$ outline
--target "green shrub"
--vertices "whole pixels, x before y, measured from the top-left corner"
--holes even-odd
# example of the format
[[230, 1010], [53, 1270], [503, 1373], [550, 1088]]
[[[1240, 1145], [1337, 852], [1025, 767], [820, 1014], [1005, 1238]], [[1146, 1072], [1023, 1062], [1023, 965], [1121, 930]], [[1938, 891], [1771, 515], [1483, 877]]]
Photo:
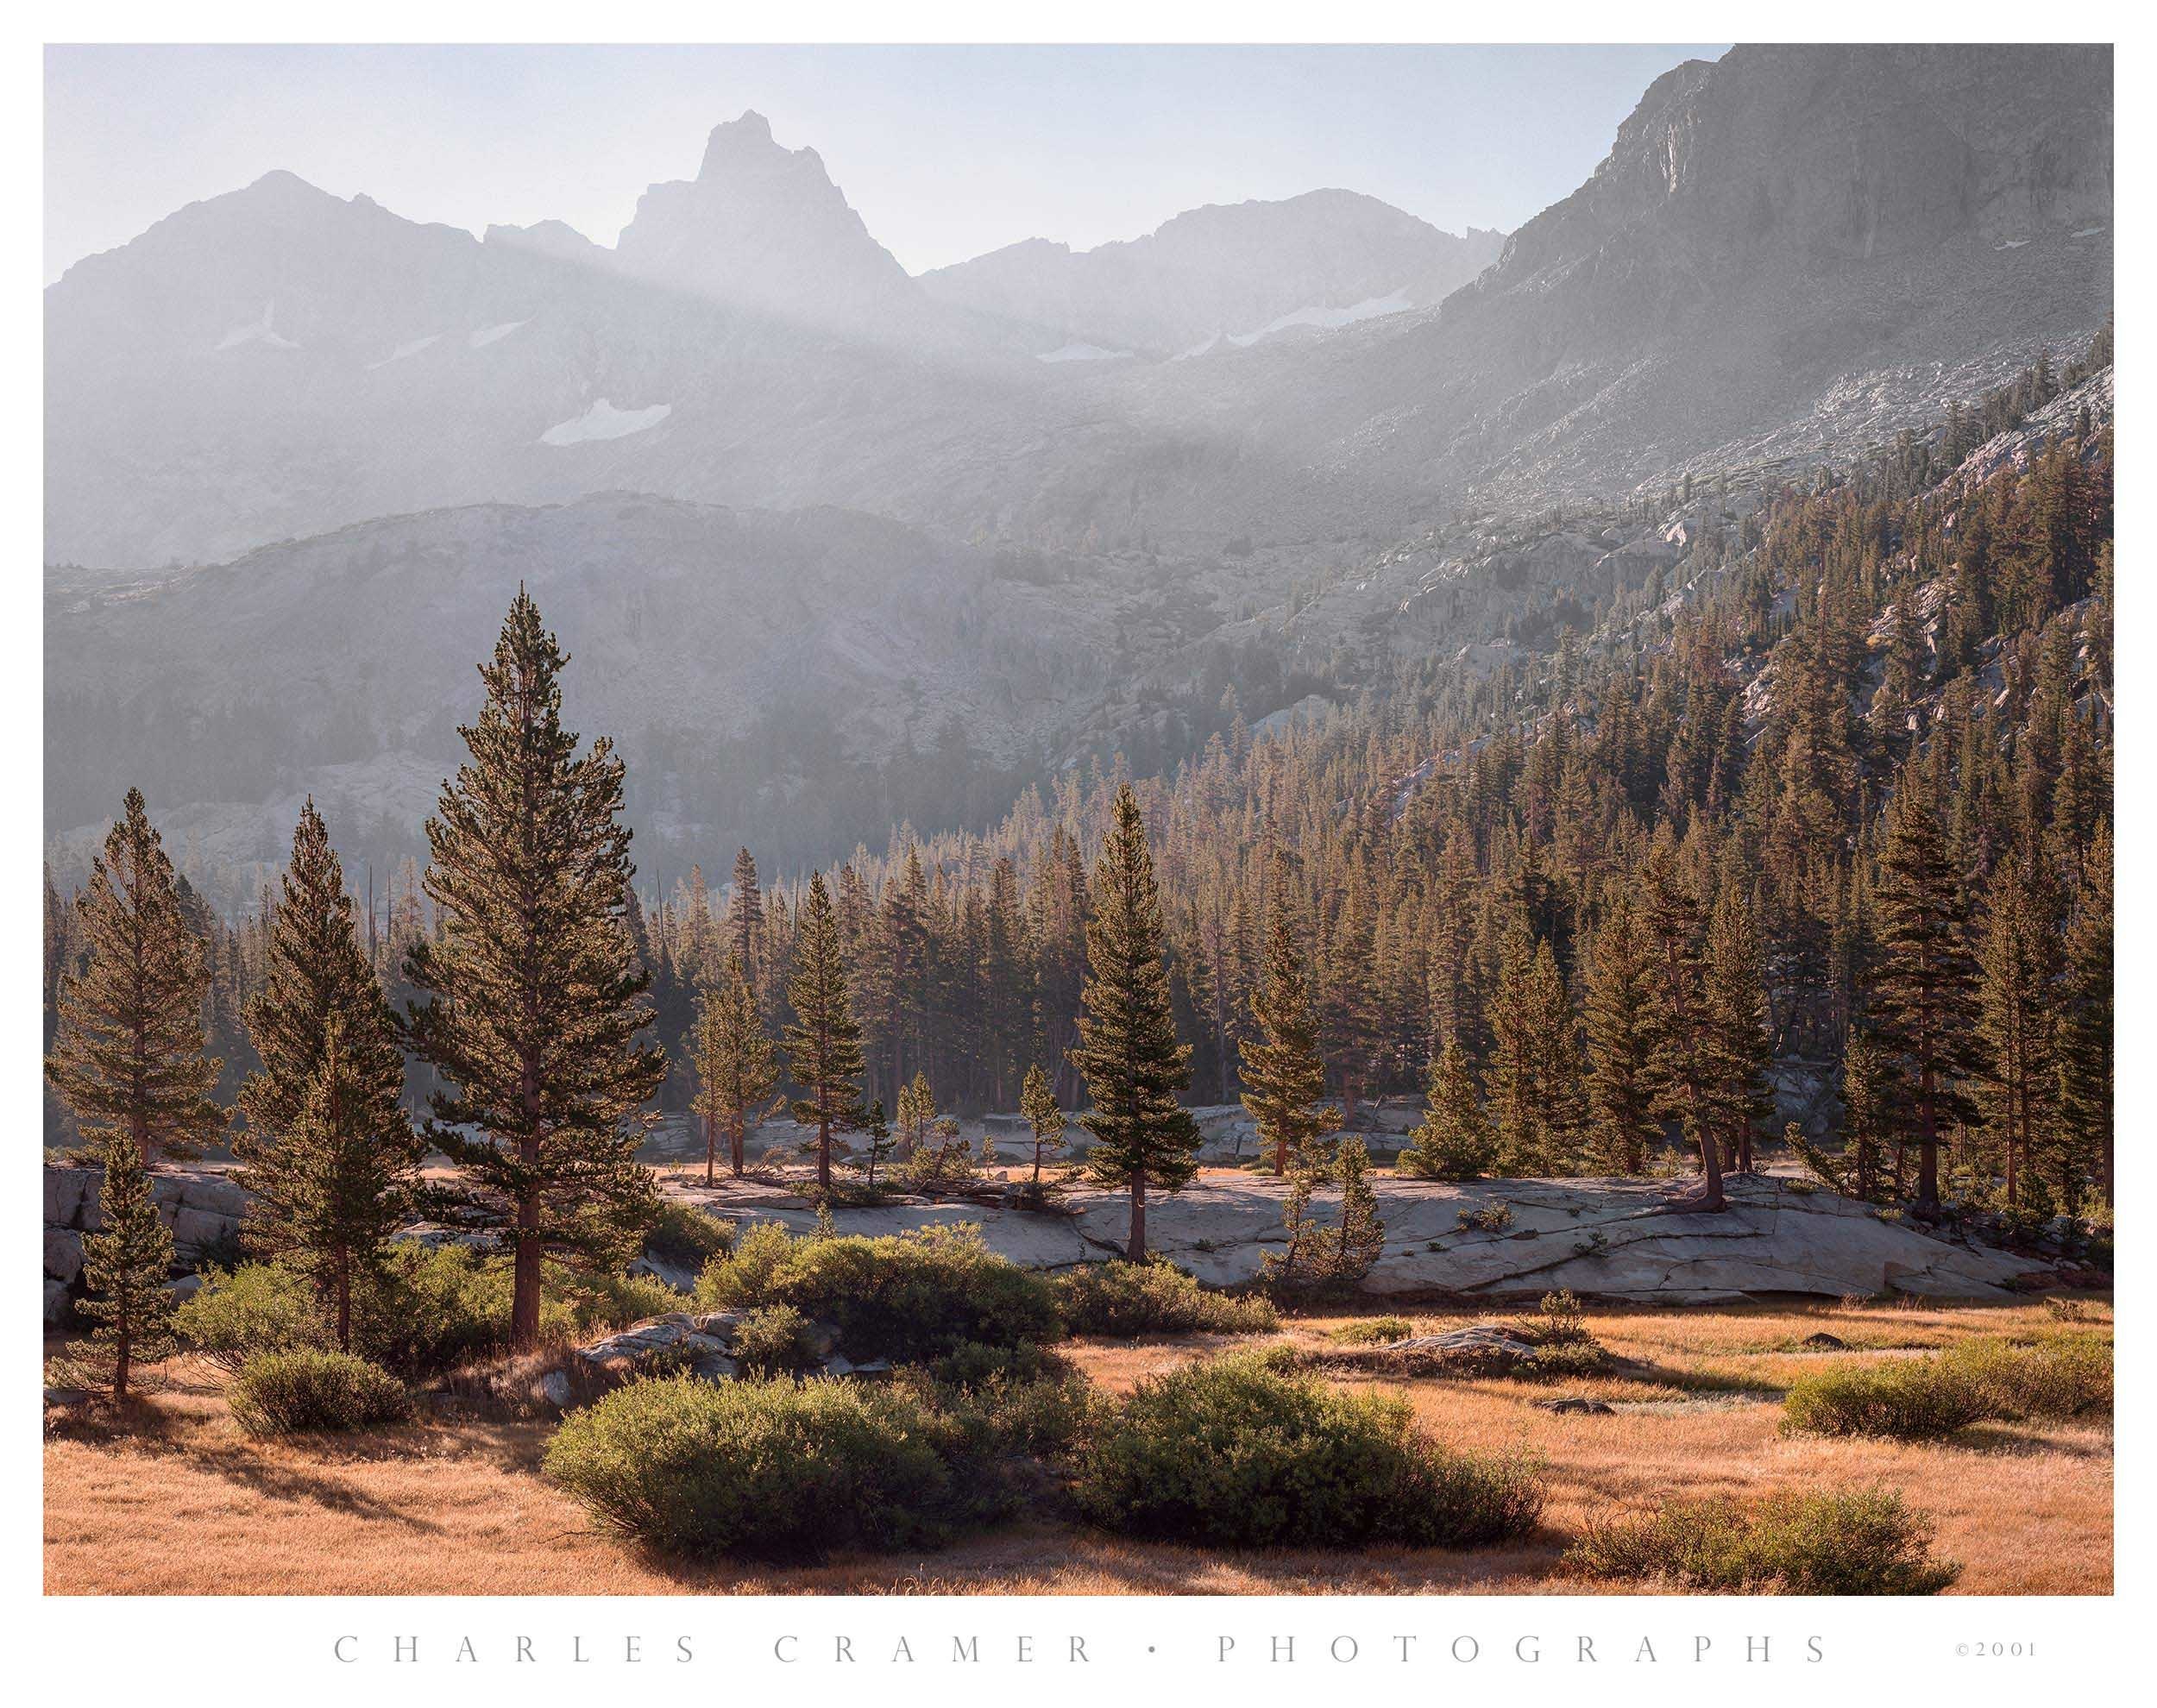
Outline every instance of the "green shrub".
[[2109, 1414], [2113, 1404], [2113, 1343], [2101, 1334], [2064, 1334], [2023, 1346], [1994, 1339], [1966, 1341], [1943, 1352], [1938, 1361], [1941, 1367], [1975, 1387], [1987, 1417], [2015, 1422]]
[[1890, 1437], [1902, 1440], [1933, 1440], [1948, 1437], [1987, 1415], [1981, 1388], [1960, 1370], [1931, 1356], [1866, 1366], [1857, 1366], [1802, 1377], [1786, 1395], [1783, 1428], [1786, 1433]]
[[696, 1555], [733, 1554], [767, 1559], [814, 1559], [839, 1548], [934, 1547], [1005, 1509], [1004, 1485], [973, 1449], [988, 1431], [965, 1428], [903, 1391], [842, 1381], [735, 1381], [716, 1385], [680, 1377], [635, 1383], [569, 1416], [546, 1452], [545, 1469], [605, 1524], [662, 1552]]
[[334, 1351], [305, 1348], [259, 1353], [245, 1362], [228, 1391], [232, 1415], [248, 1434], [261, 1436], [308, 1431], [362, 1429], [396, 1421], [408, 1415], [409, 1397], [403, 1385], [387, 1372], [360, 1358]]
[[1513, 1218], [1509, 1204], [1500, 1203], [1477, 1209], [1463, 1209], [1456, 1212], [1456, 1223], [1461, 1231], [1500, 1233], [1511, 1227]]
[[1541, 1511], [1542, 1492], [1531, 1468], [1518, 1461], [1480, 1459], [1448, 1452], [1412, 1428], [1407, 1403], [1390, 1395], [1341, 1390], [1290, 1372], [1280, 1357], [1242, 1353], [1196, 1363], [1143, 1380], [1094, 1434], [1081, 1457], [1076, 1494], [1083, 1512], [1104, 1527], [1133, 1535], [1237, 1547], [1299, 1546], [1318, 1548], [1393, 1542], [1420, 1546], [1474, 1546], [1523, 1534]]
[[645, 1235], [645, 1250], [666, 1262], [699, 1271], [710, 1259], [723, 1255], [732, 1246], [735, 1225], [677, 1200], [663, 1200], [658, 1214]]
[[255, 1264], [232, 1270], [206, 1269], [198, 1289], [174, 1309], [173, 1328], [183, 1342], [233, 1375], [256, 1355], [327, 1347], [330, 1335], [319, 1305], [304, 1277], [274, 1265]]
[[758, 1308], [736, 1324], [732, 1353], [742, 1373], [753, 1378], [805, 1373], [821, 1366], [822, 1357], [814, 1325], [798, 1310], [788, 1304]]
[[1876, 1489], [1821, 1494], [1783, 1493], [1750, 1508], [1726, 1499], [1671, 1502], [1645, 1517], [1593, 1527], [1567, 1554], [1565, 1564], [1593, 1578], [1657, 1582], [1675, 1590], [1802, 1595], [1926, 1595], [1938, 1593], [1953, 1581], [1960, 1569], [1953, 1562], [1934, 1560], [1929, 1550], [1933, 1526], [1926, 1515], [1909, 1510], [1891, 1490]]
[[1066, 1327], [1072, 1334], [1118, 1338], [1192, 1332], [1261, 1333], [1275, 1329], [1279, 1319], [1272, 1304], [1263, 1298], [1231, 1297], [1209, 1290], [1165, 1259], [1157, 1258], [1144, 1263], [1117, 1261], [1085, 1264], [1054, 1278], [1057, 1307]]
[[1356, 1320], [1331, 1330], [1329, 1338], [1336, 1343], [1352, 1346], [1368, 1346], [1389, 1344], [1409, 1337], [1412, 1332], [1412, 1324], [1407, 1320], [1392, 1316]]
[[1538, 1315], [1526, 1324], [1544, 1345], [1552, 1347], [1590, 1342], [1593, 1338], [1586, 1325], [1585, 1313], [1578, 1299], [1569, 1290], [1560, 1290], [1544, 1294], [1539, 1301]]
[[882, 1356], [897, 1361], [935, 1359], [971, 1342], [1003, 1348], [1053, 1341], [1060, 1332], [1054, 1293], [1044, 1278], [987, 1250], [973, 1224], [933, 1227], [883, 1238], [838, 1235], [796, 1240], [775, 1224], [762, 1224], [745, 1232], [729, 1255], [707, 1266], [697, 1287], [698, 1305], [706, 1309], [785, 1304], [838, 1329], [841, 1351], [858, 1361]]

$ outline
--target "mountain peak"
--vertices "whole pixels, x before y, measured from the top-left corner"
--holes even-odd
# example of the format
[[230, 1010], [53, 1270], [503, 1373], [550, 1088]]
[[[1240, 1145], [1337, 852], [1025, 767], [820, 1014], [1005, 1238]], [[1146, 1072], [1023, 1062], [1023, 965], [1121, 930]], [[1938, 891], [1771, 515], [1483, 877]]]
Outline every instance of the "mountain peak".
[[745, 110], [738, 118], [716, 124], [709, 134], [699, 174], [700, 179], [711, 176], [715, 170], [752, 162], [776, 154], [784, 157], [793, 152], [780, 148], [775, 141], [768, 119], [754, 110]]

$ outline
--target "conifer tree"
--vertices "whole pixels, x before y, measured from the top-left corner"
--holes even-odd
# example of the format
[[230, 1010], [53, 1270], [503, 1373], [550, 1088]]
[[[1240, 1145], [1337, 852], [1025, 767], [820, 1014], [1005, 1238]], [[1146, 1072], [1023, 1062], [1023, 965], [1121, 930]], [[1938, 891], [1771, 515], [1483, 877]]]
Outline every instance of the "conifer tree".
[[1993, 874], [1979, 952], [1978, 1029], [1988, 1065], [1978, 1097], [1988, 1128], [2002, 1145], [2006, 1202], [2014, 1207], [2031, 1195], [2028, 1171], [2034, 1162], [2043, 1136], [2054, 1124], [2059, 1082], [2056, 1035], [2057, 979], [2061, 970], [2057, 910], [2041, 863], [2026, 863], [2012, 851], [2001, 859]]
[[84, 1278], [87, 1294], [76, 1308], [99, 1324], [91, 1335], [92, 1353], [106, 1365], [113, 1399], [125, 1401], [135, 1366], [169, 1357], [173, 1346], [170, 1326], [174, 1301], [165, 1287], [173, 1253], [173, 1236], [157, 1214], [140, 1144], [126, 1127], [116, 1125], [103, 1129], [104, 1175], [99, 1195], [100, 1231], [83, 1236]]
[[55, 1091], [74, 1113], [85, 1141], [101, 1149], [107, 1136], [121, 1133], [135, 1145], [144, 1165], [159, 1156], [186, 1159], [221, 1136], [226, 1119], [210, 1097], [223, 1064], [205, 1055], [202, 1008], [209, 978], [204, 945], [186, 920], [172, 868], [139, 790], [131, 788], [76, 903], [88, 964], [81, 974], [61, 979], [57, 1038], [45, 1070]]
[[1032, 1133], [1032, 1181], [1038, 1185], [1046, 1158], [1066, 1148], [1066, 1115], [1056, 1100], [1049, 1077], [1038, 1064], [1029, 1065], [1022, 1085], [1020, 1110]]
[[[1870, 1202], [1881, 1196], [1893, 1121], [1891, 1064], [1866, 1031], [1853, 1028], [1846, 1048], [1842, 1087], [1845, 1171], [1853, 1196]], [[1899, 1195], [1900, 1182], [1887, 1181], [1888, 1196]]]
[[902, 1152], [909, 1155], [925, 1147], [938, 1115], [932, 1086], [925, 1074], [918, 1072], [899, 1091], [896, 1110], [896, 1128]]
[[739, 962], [742, 977], [754, 989], [758, 985], [760, 970], [758, 960], [765, 918], [757, 867], [749, 850], [744, 845], [739, 851], [733, 866], [728, 925], [732, 953]]
[[1086, 926], [1087, 974], [1083, 989], [1079, 1046], [1072, 1054], [1092, 1102], [1079, 1120], [1094, 1139], [1088, 1163], [1097, 1179], [1128, 1188], [1130, 1200], [1129, 1259], [1144, 1259], [1146, 1194], [1149, 1184], [1173, 1192], [1192, 1177], [1199, 1136], [1194, 1120], [1176, 1097], [1189, 1083], [1189, 1050], [1176, 1040], [1164, 956], [1165, 926], [1152, 857], [1137, 800], [1126, 783], [1114, 797], [1110, 827], [1093, 877], [1091, 916]]
[[246, 1123], [233, 1142], [241, 1182], [254, 1196], [242, 1230], [257, 1254], [288, 1263], [310, 1277], [342, 1348], [350, 1349], [354, 1300], [380, 1278], [384, 1246], [411, 1209], [424, 1147], [402, 1105], [406, 1064], [395, 1020], [359, 938], [351, 902], [324, 823], [310, 798], [303, 807], [278, 902], [269, 920], [262, 988], [245, 1006], [246, 1022], [261, 1065], [241, 1087], [238, 1102]]
[[697, 1082], [694, 1109], [702, 1118], [707, 1146], [707, 1185], [714, 1184], [719, 1135], [724, 1132], [728, 1140], [731, 1174], [739, 1179], [745, 1171], [745, 1133], [754, 1110], [774, 1090], [779, 1075], [774, 1050], [763, 1028], [759, 1010], [738, 952], [729, 951], [725, 975], [700, 995], [693, 1051]]
[[821, 872], [814, 873], [801, 910], [796, 968], [789, 993], [794, 1015], [784, 1037], [791, 1077], [805, 1095], [792, 1103], [796, 1120], [817, 1130], [817, 1184], [821, 1190], [830, 1190], [833, 1135], [858, 1127], [864, 1114], [859, 1079], [864, 1067], [860, 1030], [850, 1007], [847, 978], [838, 922]]
[[1324, 1068], [1319, 1052], [1317, 1027], [1310, 1000], [1283, 882], [1276, 882], [1268, 911], [1262, 982], [1253, 999], [1254, 1036], [1246, 1036], [1240, 1046], [1244, 1108], [1254, 1117], [1261, 1145], [1272, 1145], [1276, 1176], [1286, 1177], [1290, 1154], [1332, 1128], [1338, 1112], [1322, 1104]]
[[1643, 923], [1658, 968], [1661, 997], [1660, 1022], [1657, 1028], [1653, 1071], [1657, 1110], [1680, 1121], [1701, 1155], [1703, 1180], [1699, 1191], [1679, 1202], [1678, 1209], [1719, 1212], [1727, 1208], [1714, 1108], [1714, 1069], [1707, 1044], [1699, 901], [1679, 868], [1668, 830], [1659, 832], [1641, 871]]
[[461, 732], [469, 753], [426, 826], [431, 854], [424, 887], [437, 910], [440, 934], [409, 951], [406, 976], [431, 999], [412, 1008], [407, 1036], [450, 1089], [431, 1095], [426, 1138], [462, 1167], [468, 1190], [503, 1227], [514, 1251], [512, 1343], [525, 1350], [538, 1340], [543, 1261], [590, 1267], [618, 1261], [638, 1242], [657, 1208], [651, 1173], [635, 1158], [644, 1129], [638, 1113], [658, 1089], [666, 1069], [661, 1051], [638, 1039], [652, 1016], [643, 997], [651, 980], [631, 929], [629, 830], [623, 824], [623, 764], [604, 737], [580, 754], [578, 737], [562, 727], [560, 674], [568, 661], [520, 587], [490, 662], [479, 667], [486, 696], [477, 721]]
[[1913, 1089], [1909, 1125], [1918, 1143], [1917, 1203], [1929, 1209], [1939, 1203], [1939, 1145], [1943, 1128], [1968, 1121], [1974, 1112], [1962, 1085], [1981, 1059], [1976, 1033], [1975, 972], [1967, 942], [1968, 910], [1936, 814], [1916, 774], [1905, 771], [1890, 805], [1877, 900], [1881, 960], [1873, 990], [1881, 1043], [1902, 1059]]
[[895, 1147], [894, 1134], [881, 1099], [871, 1102], [862, 1121], [860, 1129], [865, 1142], [858, 1165], [862, 1170], [865, 1185], [872, 1195], [875, 1191], [877, 1171], [890, 1159]]
[[2080, 1210], [2082, 1177], [2091, 1175], [2108, 1198], [2114, 1193], [2114, 968], [2111, 832], [2101, 825], [2093, 838], [2064, 950], [2066, 965], [2057, 1045], [2060, 1080], [2059, 1156], [2053, 1160], [2064, 1207], [2071, 1215]]
[[1342, 1190], [1340, 1217], [1329, 1255], [1328, 1280], [1339, 1286], [1352, 1286], [1362, 1278], [1383, 1253], [1385, 1225], [1379, 1214], [1375, 1194], [1368, 1181], [1369, 1154], [1366, 1142], [1360, 1136], [1349, 1135], [1340, 1140], [1336, 1151], [1335, 1172]]
[[1706, 1048], [1713, 1086], [1712, 1102], [1726, 1141], [1725, 1152], [1739, 1172], [1751, 1170], [1756, 1125], [1772, 1113], [1773, 1103], [1765, 1089], [1764, 1074], [1771, 1052], [1763, 962], [1751, 907], [1733, 887], [1720, 899], [1712, 915], [1703, 986]]
[[1622, 894], [1614, 900], [1592, 947], [1584, 1007], [1589, 1044], [1590, 1148], [1598, 1165], [1616, 1175], [1634, 1175], [1644, 1171], [1649, 1146], [1660, 1136], [1661, 1124], [1655, 1113], [1653, 1066], [1659, 1000], [1657, 976], [1638, 915], [1630, 899]]
[[1450, 1037], [1431, 1068], [1427, 1110], [1424, 1121], [1409, 1134], [1411, 1144], [1398, 1157], [1395, 1173], [1405, 1177], [1451, 1180], [1473, 1179], [1487, 1172], [1494, 1163], [1494, 1147], [1470, 1064], [1457, 1039]]

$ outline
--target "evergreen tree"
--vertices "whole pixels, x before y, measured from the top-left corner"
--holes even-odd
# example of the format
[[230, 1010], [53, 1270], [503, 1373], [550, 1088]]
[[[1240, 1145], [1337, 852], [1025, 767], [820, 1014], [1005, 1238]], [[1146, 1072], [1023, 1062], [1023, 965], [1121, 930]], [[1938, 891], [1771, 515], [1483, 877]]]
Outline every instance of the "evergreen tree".
[[1188, 1049], [1175, 1038], [1164, 956], [1165, 927], [1152, 857], [1137, 800], [1126, 783], [1116, 794], [1110, 831], [1094, 875], [1091, 914], [1086, 927], [1087, 974], [1083, 990], [1078, 1048], [1072, 1053], [1092, 1103], [1079, 1119], [1094, 1140], [1088, 1162], [1097, 1179], [1128, 1188], [1130, 1200], [1129, 1259], [1144, 1259], [1146, 1194], [1149, 1184], [1173, 1192], [1192, 1177], [1199, 1136], [1195, 1122], [1176, 1096], [1189, 1084]]
[[862, 1169], [865, 1186], [871, 1194], [875, 1194], [877, 1171], [891, 1156], [895, 1147], [894, 1135], [882, 1101], [877, 1100], [871, 1103], [861, 1122], [861, 1131], [865, 1143], [858, 1165]]
[[909, 1156], [926, 1146], [938, 1114], [932, 1087], [926, 1075], [919, 1072], [899, 1090], [896, 1110], [898, 1140], [902, 1153]]
[[45, 1071], [55, 1091], [73, 1112], [85, 1140], [100, 1148], [116, 1133], [131, 1140], [145, 1165], [155, 1157], [186, 1158], [221, 1137], [226, 1117], [210, 1098], [222, 1064], [204, 1054], [203, 1010], [208, 979], [204, 945], [186, 924], [171, 868], [139, 789], [129, 790], [122, 819], [112, 827], [76, 904], [88, 965], [60, 983], [58, 1035]]
[[1255, 1120], [1261, 1145], [1272, 1145], [1276, 1176], [1286, 1177], [1290, 1154], [1334, 1127], [1338, 1112], [1321, 1104], [1324, 1069], [1318, 1050], [1317, 1025], [1312, 1013], [1283, 883], [1276, 883], [1268, 912], [1262, 982], [1252, 1002], [1256, 1033], [1241, 1043], [1242, 1104]]
[[707, 1185], [714, 1184], [719, 1134], [727, 1135], [731, 1172], [737, 1179], [744, 1174], [746, 1129], [758, 1106], [771, 1094], [779, 1078], [775, 1052], [764, 1031], [759, 1010], [738, 952], [730, 951], [725, 976], [700, 996], [695, 1034], [694, 1058], [698, 1084], [694, 1109], [702, 1118], [707, 1146]]
[[794, 1014], [784, 1038], [791, 1077], [805, 1094], [792, 1103], [796, 1120], [817, 1129], [817, 1184], [826, 1192], [831, 1188], [832, 1135], [858, 1127], [864, 1114], [858, 1078], [864, 1070], [860, 1028], [852, 1013], [838, 922], [821, 871], [813, 874], [801, 912], [796, 969], [789, 991]]
[[758, 985], [761, 970], [758, 959], [765, 920], [757, 865], [746, 846], [739, 849], [733, 863], [727, 923], [732, 954], [739, 960], [742, 976], [754, 989]]
[[309, 1275], [343, 1348], [350, 1349], [354, 1298], [380, 1280], [385, 1245], [412, 1208], [424, 1147], [404, 1109], [405, 1062], [395, 1020], [362, 945], [340, 863], [311, 798], [303, 807], [278, 902], [270, 917], [261, 989], [245, 1005], [246, 1021], [260, 1064], [238, 1094], [245, 1124], [233, 1142], [241, 1182], [254, 1196], [242, 1231], [252, 1250]]
[[1066, 1115], [1056, 1099], [1048, 1075], [1036, 1064], [1028, 1066], [1022, 1087], [1020, 1110], [1032, 1133], [1032, 1181], [1038, 1185], [1045, 1159], [1066, 1147]]
[[173, 1254], [173, 1239], [156, 1211], [140, 1144], [127, 1127], [116, 1124], [102, 1129], [104, 1171], [99, 1197], [100, 1231], [83, 1236], [84, 1280], [88, 1295], [76, 1308], [99, 1324], [91, 1335], [92, 1353], [106, 1365], [113, 1399], [124, 1402], [135, 1366], [169, 1357], [173, 1346], [170, 1325], [174, 1300], [165, 1288]]
[[[1853, 1029], [1847, 1043], [1844, 1062], [1842, 1089], [1845, 1172], [1853, 1196], [1870, 1202], [1882, 1196], [1894, 1121], [1892, 1065], [1866, 1031]], [[1899, 1196], [1900, 1183], [1890, 1178], [1884, 1182], [1888, 1196]]]
[[1409, 1135], [1411, 1142], [1396, 1160], [1396, 1173], [1403, 1177], [1455, 1180], [1472, 1179], [1488, 1172], [1494, 1161], [1494, 1146], [1468, 1059], [1456, 1038], [1450, 1038], [1431, 1064], [1426, 1117]]
[[2071, 1215], [2080, 1210], [2082, 1179], [2091, 1176], [2108, 1199], [2114, 1193], [2114, 973], [2111, 832], [2101, 826], [2093, 839], [2064, 951], [2066, 966], [2057, 1046], [2060, 1078], [2059, 1156], [2052, 1159], [2064, 1206]]
[[1342, 1191], [1341, 1212], [1329, 1261], [1329, 1279], [1336, 1284], [1349, 1288], [1363, 1278], [1383, 1253], [1385, 1225], [1379, 1215], [1375, 1194], [1368, 1180], [1369, 1155], [1366, 1142], [1357, 1135], [1344, 1136], [1336, 1146], [1335, 1170]]
[[1714, 1111], [1714, 1066], [1707, 1044], [1699, 903], [1688, 881], [1678, 869], [1668, 830], [1659, 832], [1642, 870], [1643, 924], [1658, 967], [1662, 1005], [1652, 1064], [1657, 1110], [1682, 1122], [1688, 1138], [1697, 1146], [1703, 1167], [1701, 1189], [1680, 1203], [1682, 1209], [1720, 1212], [1726, 1208]]
[[1989, 1133], [2000, 1144], [2005, 1200], [2012, 1207], [2044, 1189], [2027, 1177], [2044, 1134], [2054, 1126], [2059, 1075], [2055, 1029], [2060, 954], [2057, 910], [2043, 867], [2009, 852], [1994, 869], [1979, 952], [1978, 1029], [1988, 1068], [1978, 1096]]
[[1980, 1063], [1976, 1031], [1975, 973], [1967, 943], [1968, 907], [1949, 857], [1937, 815], [1915, 773], [1905, 772], [1890, 808], [1877, 898], [1882, 961], [1873, 987], [1880, 1042], [1902, 1060], [1914, 1091], [1908, 1118], [1919, 1148], [1917, 1203], [1929, 1209], [1939, 1203], [1939, 1145], [1943, 1128], [1968, 1121], [1974, 1112], [1962, 1084]]
[[514, 1251], [512, 1343], [524, 1350], [538, 1341], [543, 1260], [587, 1267], [619, 1262], [639, 1240], [657, 1207], [651, 1174], [635, 1158], [645, 1126], [637, 1117], [665, 1076], [663, 1053], [637, 1039], [652, 1016], [642, 997], [651, 982], [631, 929], [629, 830], [622, 824], [623, 765], [604, 737], [580, 754], [578, 737], [562, 727], [560, 674], [568, 661], [520, 587], [490, 662], [479, 667], [486, 696], [478, 720], [461, 732], [469, 753], [426, 826], [431, 854], [424, 887], [437, 910], [438, 936], [408, 952], [406, 976], [429, 1000], [412, 1007], [406, 1031], [414, 1048], [450, 1087], [431, 1096], [427, 1139], [461, 1166], [468, 1191], [504, 1228]]
[[1713, 1086], [1712, 1103], [1725, 1140], [1725, 1149], [1737, 1171], [1750, 1171], [1756, 1125], [1774, 1111], [1764, 1079], [1771, 1052], [1763, 959], [1751, 908], [1734, 887], [1720, 898], [1712, 916], [1703, 986], [1706, 1050]]
[[1589, 1044], [1590, 1148], [1597, 1166], [1614, 1174], [1631, 1175], [1644, 1171], [1649, 1146], [1660, 1137], [1661, 1124], [1655, 1112], [1653, 1066], [1659, 1002], [1657, 975], [1638, 916], [1628, 896], [1618, 896], [1593, 941], [1584, 1007]]

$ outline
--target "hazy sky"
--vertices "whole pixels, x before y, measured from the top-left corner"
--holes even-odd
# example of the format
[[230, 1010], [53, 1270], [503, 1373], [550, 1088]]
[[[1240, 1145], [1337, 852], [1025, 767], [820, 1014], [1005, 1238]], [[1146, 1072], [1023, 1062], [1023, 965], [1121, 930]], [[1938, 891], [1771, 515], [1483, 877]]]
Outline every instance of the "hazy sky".
[[46, 266], [48, 282], [81, 256], [123, 243], [167, 212], [283, 167], [343, 198], [362, 192], [405, 217], [469, 228], [559, 218], [610, 244], [649, 182], [694, 176], [711, 125], [754, 107], [785, 147], [813, 146], [877, 238], [916, 273], [1035, 235], [1085, 247], [1145, 232], [1185, 208], [1337, 186], [1370, 193], [1452, 231], [1469, 224], [1511, 229], [1575, 186], [1606, 154], [1613, 131], [1652, 78], [1687, 58], [1720, 55], [1716, 46], [1595, 47], [48, 47], [47, 55]]

